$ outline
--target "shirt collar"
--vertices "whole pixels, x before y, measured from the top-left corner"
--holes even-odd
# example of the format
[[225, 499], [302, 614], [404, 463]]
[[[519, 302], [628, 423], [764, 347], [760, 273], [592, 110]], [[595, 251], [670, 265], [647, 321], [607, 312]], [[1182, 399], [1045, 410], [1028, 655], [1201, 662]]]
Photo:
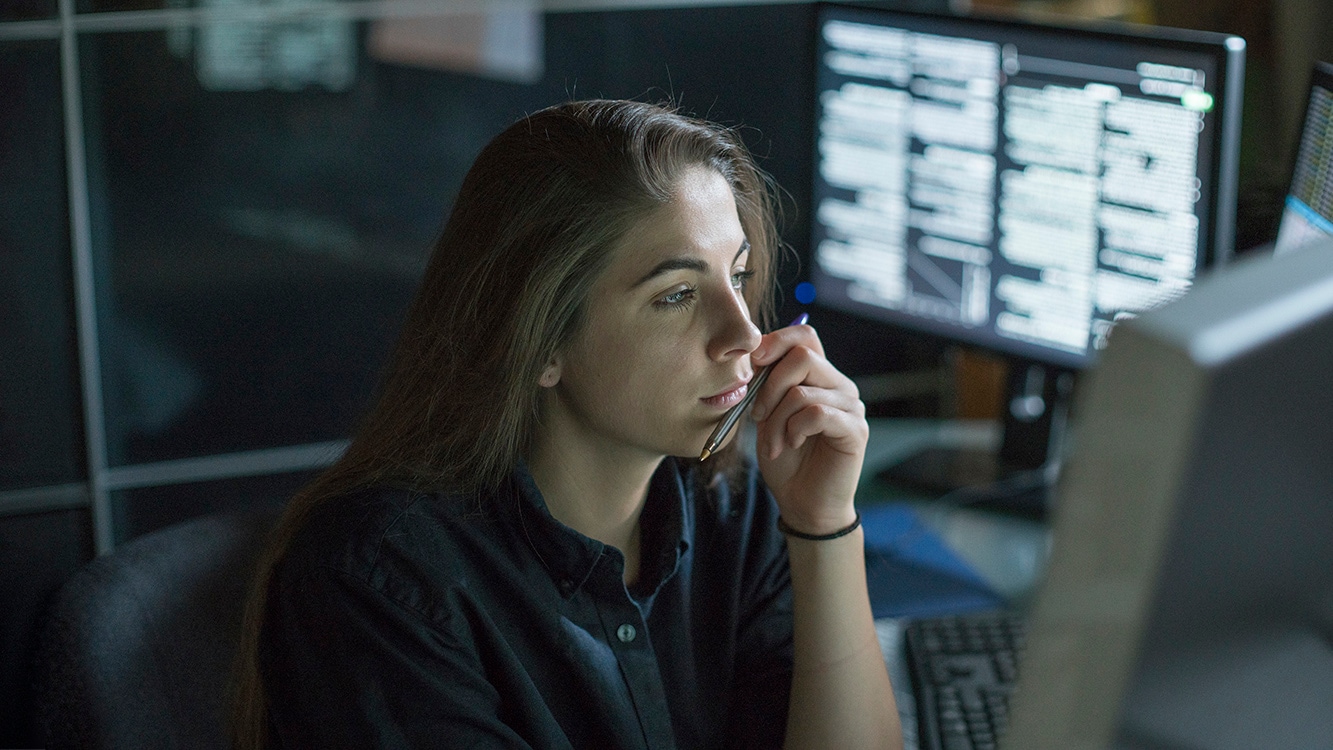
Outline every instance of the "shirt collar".
[[[571, 597], [586, 583], [601, 556], [609, 551], [608, 546], [565, 525], [552, 516], [525, 463], [521, 461], [513, 473], [518, 520], [526, 540], [564, 597]], [[675, 573], [681, 557], [689, 547], [686, 516], [690, 512], [691, 486], [675, 458], [666, 457], [650, 479], [647, 499], [641, 520], [642, 545], [640, 565], [640, 582], [635, 588], [652, 594]]]

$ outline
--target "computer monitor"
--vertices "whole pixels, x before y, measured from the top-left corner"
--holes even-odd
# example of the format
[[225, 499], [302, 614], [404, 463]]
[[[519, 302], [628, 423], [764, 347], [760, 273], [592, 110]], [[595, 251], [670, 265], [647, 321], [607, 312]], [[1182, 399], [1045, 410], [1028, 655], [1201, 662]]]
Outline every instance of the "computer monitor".
[[1028, 750], [1086, 748], [1229, 750], [1244, 748], [1328, 748], [1333, 741], [1333, 423], [1333, 243], [1333, 239], [1280, 256], [1250, 257], [1206, 278], [1180, 300], [1118, 327], [1079, 396], [1074, 448], [1058, 488], [1052, 553], [1032, 610], [1006, 747]]
[[1274, 249], [1275, 254], [1284, 253], [1333, 235], [1333, 65], [1317, 61], [1312, 72], [1304, 116], [1288, 194], [1285, 200]]
[[[1199, 270], [1229, 257], [1233, 246], [1244, 40], [1229, 35], [1124, 25], [1063, 29], [1007, 20], [916, 14], [856, 6], [825, 5], [818, 15], [813, 203], [810, 279], [817, 303], [882, 323], [1009, 355], [1019, 362], [1001, 456], [1022, 469], [1043, 465], [1051, 426], [1019, 432], [1022, 425], [1060, 413], [1043, 399], [1095, 360], [1114, 322], [1178, 297], [1188, 289]], [[945, 486], [967, 482], [971, 461], [934, 453], [914, 464], [917, 481]]]

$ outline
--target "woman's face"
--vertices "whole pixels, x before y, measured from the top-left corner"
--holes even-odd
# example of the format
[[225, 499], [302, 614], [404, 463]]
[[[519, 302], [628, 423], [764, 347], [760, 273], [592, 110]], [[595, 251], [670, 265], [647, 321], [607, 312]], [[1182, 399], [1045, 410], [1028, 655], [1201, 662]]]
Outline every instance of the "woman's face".
[[579, 440], [586, 448], [610, 455], [627, 449], [653, 457], [664, 455], [697, 455], [720, 417], [744, 396], [746, 383], [753, 375], [749, 354], [761, 341], [742, 294], [749, 252], [732, 193], [721, 174], [700, 166], [683, 176], [675, 198], [634, 225], [617, 246], [607, 268], [591, 290], [586, 325], [543, 376], [542, 385], [548, 386], [544, 427], [562, 429], [561, 440]]

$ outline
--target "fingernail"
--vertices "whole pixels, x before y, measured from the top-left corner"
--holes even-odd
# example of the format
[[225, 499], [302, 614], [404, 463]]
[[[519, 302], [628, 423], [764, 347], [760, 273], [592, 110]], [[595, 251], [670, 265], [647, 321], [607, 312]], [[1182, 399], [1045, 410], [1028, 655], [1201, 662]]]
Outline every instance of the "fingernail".
[[793, 321], [789, 326], [797, 326], [806, 324], [808, 322], [809, 316], [807, 312], [802, 312]]

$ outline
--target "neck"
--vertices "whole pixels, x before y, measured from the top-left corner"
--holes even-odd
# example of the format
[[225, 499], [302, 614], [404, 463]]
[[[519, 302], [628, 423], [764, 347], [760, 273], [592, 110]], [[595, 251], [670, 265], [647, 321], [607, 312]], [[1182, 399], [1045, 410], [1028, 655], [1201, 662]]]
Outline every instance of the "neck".
[[548, 425], [539, 431], [527, 460], [530, 471], [553, 517], [578, 532], [619, 549], [626, 560], [625, 580], [632, 583], [637, 578], [639, 555], [639, 520], [646, 501], [649, 481], [664, 457], [644, 454], [613, 445], [596, 445], [593, 441], [581, 440], [577, 430], [560, 430]]

